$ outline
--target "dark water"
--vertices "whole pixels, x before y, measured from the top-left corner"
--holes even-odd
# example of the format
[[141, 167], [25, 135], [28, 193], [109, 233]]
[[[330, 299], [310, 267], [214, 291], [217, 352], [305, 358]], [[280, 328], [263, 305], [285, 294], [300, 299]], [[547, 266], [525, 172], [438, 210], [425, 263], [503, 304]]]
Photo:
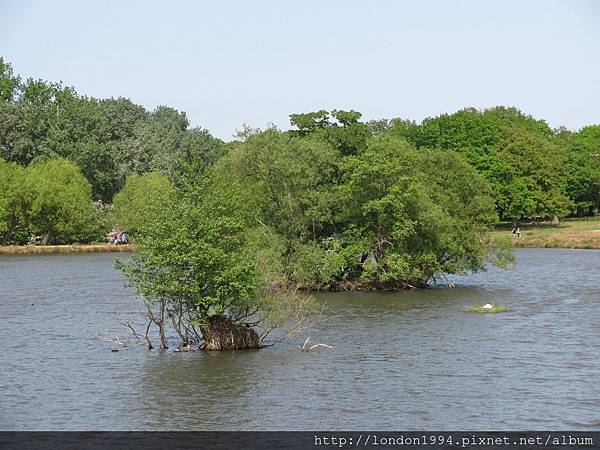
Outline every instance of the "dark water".
[[[392, 294], [327, 294], [319, 297], [337, 317], [310, 332], [312, 338], [335, 347], [306, 353], [298, 351], [303, 338], [276, 347], [255, 351], [183, 354], [128, 345], [116, 354], [109, 350], [116, 345], [91, 338], [88, 332], [99, 330], [127, 336], [119, 321], [129, 318], [138, 320], [141, 300], [125, 287], [121, 274], [111, 268], [116, 255], [106, 254], [0, 257], [0, 429], [31, 430], [71, 430], [266, 429], [600, 429], [600, 250], [518, 250], [518, 267], [511, 272], [496, 271], [457, 280], [459, 287]], [[495, 315], [468, 314], [462, 311], [471, 304], [491, 302], [507, 304], [512, 312]]]

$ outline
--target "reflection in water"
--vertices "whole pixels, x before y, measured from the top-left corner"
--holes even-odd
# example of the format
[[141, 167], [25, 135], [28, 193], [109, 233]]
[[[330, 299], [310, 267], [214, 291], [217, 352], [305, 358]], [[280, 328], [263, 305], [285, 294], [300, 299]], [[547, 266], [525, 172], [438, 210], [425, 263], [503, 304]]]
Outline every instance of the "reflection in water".
[[[139, 318], [140, 300], [126, 287], [120, 274], [112, 269], [113, 254], [0, 257], [0, 317], [4, 350], [0, 355], [0, 397], [4, 410], [0, 417], [0, 429], [214, 429], [598, 429], [600, 355], [597, 351], [600, 316], [600, 251], [518, 250], [519, 267], [509, 272], [496, 270], [456, 280], [458, 289], [437, 288], [392, 294], [354, 293], [325, 293], [318, 296], [335, 318], [311, 330], [312, 338], [335, 347], [304, 353], [297, 350], [304, 337], [275, 347], [254, 351], [181, 354], [132, 346], [110, 353], [111, 344], [93, 340], [87, 331], [125, 332], [118, 323], [125, 318]], [[463, 310], [474, 303], [505, 303], [511, 312], [497, 315], [466, 314]]]
[[260, 355], [258, 350], [249, 350], [241, 352], [205, 353], [200, 354], [196, 353], [179, 354], [165, 352], [145, 365], [139, 388], [139, 396], [148, 399], [144, 406], [154, 412], [147, 419], [146, 426], [150, 429], [161, 429], [167, 422], [179, 429], [217, 429], [226, 424], [233, 428], [244, 428], [244, 422], [240, 410], [251, 410], [252, 406], [248, 399], [252, 397], [251, 392], [256, 391], [257, 384], [266, 382], [265, 373], [257, 372], [259, 361], [254, 364], [247, 364]]

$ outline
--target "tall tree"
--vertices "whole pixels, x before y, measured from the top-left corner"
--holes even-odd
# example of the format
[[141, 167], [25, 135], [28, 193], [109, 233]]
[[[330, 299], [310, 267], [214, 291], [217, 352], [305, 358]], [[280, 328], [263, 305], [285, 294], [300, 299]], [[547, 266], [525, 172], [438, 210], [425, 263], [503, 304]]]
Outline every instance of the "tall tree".
[[594, 208], [600, 209], [600, 125], [595, 125], [582, 128], [578, 133], [567, 133], [563, 142], [568, 151], [568, 184], [567, 191], [575, 203], [579, 215], [586, 213], [591, 214]]
[[0, 103], [8, 103], [13, 102], [18, 91], [21, 81], [19, 76], [14, 75], [12, 66], [1, 57], [0, 58]]
[[[569, 212], [570, 203], [567, 197], [564, 168], [566, 151], [555, 138], [554, 133], [545, 122], [526, 115], [515, 108], [496, 107], [481, 111], [474, 108], [467, 108], [454, 113], [425, 119], [421, 125], [401, 120], [393, 120], [390, 132], [406, 138], [417, 147], [460, 152], [490, 183], [500, 218], [513, 220], [523, 218], [546, 218], [565, 215]], [[540, 169], [536, 175], [534, 168]]]
[[74, 163], [63, 159], [53, 159], [30, 165], [27, 170], [26, 180], [29, 198], [28, 219], [32, 232], [43, 234], [42, 245], [51, 243], [55, 238], [59, 238], [66, 236], [75, 236], [87, 227], [94, 216], [94, 211], [91, 201], [91, 186]]
[[200, 178], [192, 191], [181, 190], [153, 216], [148, 216], [147, 222], [137, 242], [138, 250], [132, 257], [119, 263], [132, 286], [144, 297], [148, 311], [149, 325], [157, 326], [162, 348], [170, 346], [166, 330], [169, 326], [179, 334], [182, 347], [187, 348], [194, 342], [202, 342], [202, 348], [209, 350], [248, 348], [258, 348], [271, 330], [293, 319], [302, 322], [315, 305], [312, 298], [280, 284], [281, 277], [277, 273], [277, 252], [272, 252], [273, 242], [268, 233], [256, 232], [257, 226], [248, 222], [241, 199], [231, 198], [218, 182], [207, 176]]
[[151, 173], [140, 175], [133, 174], [129, 176], [123, 189], [115, 195], [114, 202], [114, 219], [116, 224], [121, 228], [126, 230], [131, 234], [135, 236], [158, 215], [160, 210], [174, 201], [175, 190], [167, 177], [157, 172], [151, 172]]
[[6, 245], [15, 231], [20, 227], [26, 225], [26, 216], [28, 209], [26, 187], [24, 180], [25, 169], [15, 163], [7, 162], [0, 158], [0, 245]]

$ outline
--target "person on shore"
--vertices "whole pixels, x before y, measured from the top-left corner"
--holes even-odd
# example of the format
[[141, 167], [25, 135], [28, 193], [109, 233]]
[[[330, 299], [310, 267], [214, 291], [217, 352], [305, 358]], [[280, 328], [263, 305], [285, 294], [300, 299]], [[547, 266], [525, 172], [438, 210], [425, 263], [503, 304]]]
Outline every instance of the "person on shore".
[[514, 223], [513, 221], [513, 227], [511, 231], [512, 235], [514, 236], [516, 235], [519, 239], [521, 235], [520, 228], [515, 221]]

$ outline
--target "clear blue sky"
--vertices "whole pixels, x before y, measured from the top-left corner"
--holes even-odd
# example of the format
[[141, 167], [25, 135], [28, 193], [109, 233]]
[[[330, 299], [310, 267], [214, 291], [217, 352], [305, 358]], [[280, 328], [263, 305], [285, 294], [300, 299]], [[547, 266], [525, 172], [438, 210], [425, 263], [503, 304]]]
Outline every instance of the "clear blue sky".
[[84, 94], [100, 98], [124, 96], [151, 109], [162, 103], [186, 111], [192, 124], [210, 129], [215, 135], [228, 140], [243, 123], [260, 128], [271, 122], [286, 129], [290, 113], [336, 108], [360, 110], [366, 119], [400, 117], [417, 120], [469, 106], [510, 105], [547, 120], [553, 126], [564, 125], [573, 129], [600, 121], [600, 0], [540, 1], [353, 1], [349, 0], [257, 1], [44, 1], [0, 0], [0, 54], [23, 76], [65, 82]]

